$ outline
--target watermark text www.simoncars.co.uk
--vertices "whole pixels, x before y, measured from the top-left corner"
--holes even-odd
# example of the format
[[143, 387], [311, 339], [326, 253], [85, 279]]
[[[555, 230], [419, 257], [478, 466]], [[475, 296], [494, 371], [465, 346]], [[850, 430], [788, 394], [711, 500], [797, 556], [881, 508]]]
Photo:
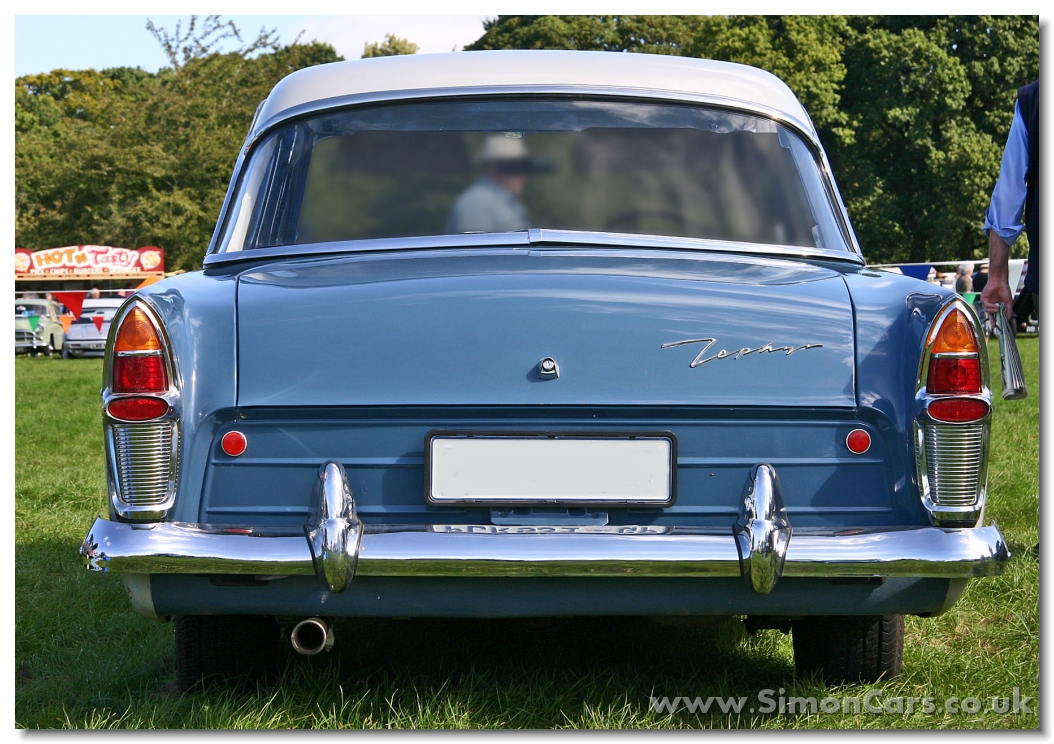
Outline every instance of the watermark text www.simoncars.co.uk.
[[870, 690], [860, 695], [848, 696], [807, 697], [787, 695], [785, 688], [760, 690], [753, 699], [746, 696], [734, 697], [650, 697], [651, 711], [658, 713], [780, 714], [785, 715], [812, 714], [897, 714], [907, 716], [920, 713], [926, 715], [995, 713], [1000, 714], [1028, 715], [1033, 713], [1033, 698], [1022, 694], [1016, 686], [1008, 696], [951, 696], [941, 699], [930, 697], [886, 696], [882, 690]]

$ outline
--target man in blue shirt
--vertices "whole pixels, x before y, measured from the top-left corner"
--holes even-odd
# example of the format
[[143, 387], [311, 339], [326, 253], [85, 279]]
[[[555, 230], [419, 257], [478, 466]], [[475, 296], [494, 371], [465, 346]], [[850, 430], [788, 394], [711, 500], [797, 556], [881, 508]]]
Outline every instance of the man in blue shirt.
[[544, 171], [546, 163], [531, 156], [521, 136], [515, 133], [488, 135], [484, 143], [480, 159], [484, 167], [484, 174], [458, 197], [448, 217], [446, 231], [453, 234], [472, 232], [509, 232], [527, 229], [530, 225], [526, 211], [520, 200], [529, 174]]
[[1014, 117], [1001, 165], [1000, 173], [985, 217], [984, 230], [989, 240], [989, 277], [981, 296], [985, 310], [994, 316], [999, 302], [1004, 304], [1009, 318], [1014, 299], [1008, 272], [1009, 248], [1023, 231], [1027, 234], [1029, 242], [1028, 269], [1024, 286], [1031, 292], [1037, 305], [1039, 289], [1039, 108], [1039, 82], [1035, 81], [1019, 90]]

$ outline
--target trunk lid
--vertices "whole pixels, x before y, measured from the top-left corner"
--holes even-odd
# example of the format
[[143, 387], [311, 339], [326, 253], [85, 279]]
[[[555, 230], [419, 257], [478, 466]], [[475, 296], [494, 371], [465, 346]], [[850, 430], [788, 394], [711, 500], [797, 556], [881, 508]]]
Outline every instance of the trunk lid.
[[[836, 271], [801, 262], [678, 252], [521, 249], [362, 254], [323, 259], [286, 260], [248, 270], [238, 278], [238, 406], [517, 405], [646, 405], [854, 407], [853, 312], [846, 286]], [[546, 357], [556, 360], [560, 378], [539, 378], [538, 365]]]

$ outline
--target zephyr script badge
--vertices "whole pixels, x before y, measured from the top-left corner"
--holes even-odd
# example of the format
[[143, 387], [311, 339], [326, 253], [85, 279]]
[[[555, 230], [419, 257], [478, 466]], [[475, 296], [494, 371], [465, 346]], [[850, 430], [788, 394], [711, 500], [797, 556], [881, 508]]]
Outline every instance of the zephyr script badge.
[[806, 344], [795, 347], [786, 345], [774, 347], [771, 342], [753, 349], [745, 347], [732, 351], [723, 349], [709, 357], [705, 356], [710, 349], [716, 342], [716, 338], [699, 338], [666, 343], [662, 344], [661, 349], [671, 348], [684, 345], [701, 343], [706, 344], [691, 363], [689, 367], [694, 368], [715, 360], [728, 359], [737, 360], [746, 355], [779, 352], [784, 352], [788, 356], [798, 351], [822, 347], [822, 344]]

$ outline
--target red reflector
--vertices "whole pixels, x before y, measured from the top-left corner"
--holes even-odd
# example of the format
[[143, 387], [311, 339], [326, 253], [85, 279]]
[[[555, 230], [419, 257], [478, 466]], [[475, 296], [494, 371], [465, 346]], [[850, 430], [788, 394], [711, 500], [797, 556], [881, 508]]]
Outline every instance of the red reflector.
[[226, 454], [233, 457], [239, 456], [245, 451], [247, 444], [247, 440], [244, 434], [238, 431], [230, 431], [223, 436], [221, 440], [221, 447]]
[[952, 395], [971, 394], [981, 393], [981, 371], [979, 359], [975, 356], [969, 357], [931, 358], [927, 383], [927, 393], [932, 394], [948, 394]]
[[168, 387], [167, 374], [163, 357], [159, 356], [114, 356], [114, 377], [113, 393], [161, 393], [167, 391]]
[[865, 430], [859, 429], [855, 429], [847, 435], [846, 444], [849, 450], [855, 454], [862, 454], [868, 450], [871, 444], [871, 437]]
[[981, 400], [960, 398], [958, 399], [945, 399], [933, 401], [928, 405], [928, 411], [931, 417], [940, 421], [955, 422], [964, 422], [977, 420], [984, 417], [988, 413], [989, 407], [987, 403]]
[[125, 398], [112, 401], [107, 406], [108, 414], [115, 418], [128, 421], [144, 421], [157, 418], [165, 414], [169, 407], [167, 402], [158, 398], [146, 397], [137, 397], [133, 398]]

